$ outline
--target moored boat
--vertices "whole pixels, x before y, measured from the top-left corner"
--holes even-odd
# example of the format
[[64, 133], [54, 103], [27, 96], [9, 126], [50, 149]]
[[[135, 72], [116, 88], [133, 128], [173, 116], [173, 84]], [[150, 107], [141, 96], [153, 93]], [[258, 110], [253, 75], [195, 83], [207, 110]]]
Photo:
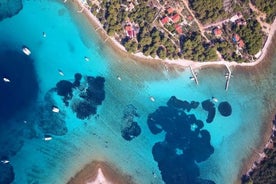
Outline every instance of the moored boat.
[[30, 55], [31, 53], [31, 51], [25, 46], [23, 46], [22, 49], [23, 53], [27, 55]]
[[52, 137], [49, 135], [45, 135], [43, 139], [46, 141], [48, 141], [52, 140]]

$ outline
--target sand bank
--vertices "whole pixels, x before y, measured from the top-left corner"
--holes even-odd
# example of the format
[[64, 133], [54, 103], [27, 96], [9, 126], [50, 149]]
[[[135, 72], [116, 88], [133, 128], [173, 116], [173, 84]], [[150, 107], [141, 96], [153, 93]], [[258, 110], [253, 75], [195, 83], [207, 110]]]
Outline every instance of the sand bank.
[[107, 184], [134, 184], [130, 176], [126, 175], [122, 173], [116, 168], [110, 164], [106, 162], [100, 161], [94, 161], [87, 165], [79, 172], [72, 178], [70, 180], [67, 184], [100, 184], [98, 183]]
[[269, 34], [262, 50], [261, 53], [260, 57], [254, 61], [249, 63], [239, 63], [232, 61], [226, 61], [222, 60], [206, 62], [198, 62], [190, 60], [185, 59], [169, 60], [167, 59], [163, 60], [159, 59], [155, 59], [149, 56], [145, 56], [141, 53], [131, 54], [127, 53], [125, 49], [115, 38], [108, 36], [106, 32], [97, 18], [90, 12], [89, 8], [83, 5], [81, 0], [73, 0], [73, 3], [78, 6], [80, 10], [83, 8], [82, 14], [83, 12], [85, 15], [90, 21], [104, 41], [108, 43], [115, 51], [121, 55], [126, 56], [135, 60], [138, 60], [142, 62], [161, 62], [173, 65], [177, 65], [185, 68], [191, 66], [194, 68], [199, 68], [212, 66], [217, 65], [226, 65], [230, 67], [233, 66], [254, 66], [258, 64], [262, 61], [263, 61], [267, 53], [267, 51], [271, 43], [272, 39], [273, 36], [276, 30], [276, 18], [274, 21], [271, 25]]

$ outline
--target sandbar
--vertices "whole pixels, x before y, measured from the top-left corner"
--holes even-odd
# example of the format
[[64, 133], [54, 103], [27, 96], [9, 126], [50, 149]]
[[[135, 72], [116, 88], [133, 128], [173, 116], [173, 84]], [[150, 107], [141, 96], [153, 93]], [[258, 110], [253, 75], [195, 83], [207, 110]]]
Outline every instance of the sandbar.
[[109, 163], [102, 161], [93, 161], [89, 164], [88, 164], [72, 178], [70, 180], [67, 184], [118, 184], [135, 184], [131, 176], [124, 174], [120, 171], [114, 166]]

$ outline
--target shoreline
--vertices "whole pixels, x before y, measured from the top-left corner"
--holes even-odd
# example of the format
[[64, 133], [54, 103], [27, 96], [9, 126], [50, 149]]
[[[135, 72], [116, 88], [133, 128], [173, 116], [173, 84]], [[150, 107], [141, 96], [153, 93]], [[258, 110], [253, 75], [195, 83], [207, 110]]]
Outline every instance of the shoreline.
[[99, 34], [103, 41], [108, 43], [108, 44], [118, 55], [122, 56], [126, 56], [134, 60], [141, 62], [148, 62], [146, 63], [153, 62], [159, 62], [162, 64], [176, 65], [177, 66], [186, 68], [190, 66], [194, 69], [200, 69], [204, 67], [222, 66], [235, 67], [235, 66], [250, 67], [255, 66], [262, 62], [266, 57], [269, 48], [272, 42], [272, 39], [276, 32], [276, 17], [271, 25], [270, 30], [261, 52], [262, 52], [261, 56], [253, 62], [247, 63], [238, 63], [234, 61], [228, 61], [222, 60], [201, 62], [184, 59], [170, 60], [167, 59], [163, 60], [155, 58], [148, 56], [144, 56], [141, 52], [133, 54], [128, 53], [122, 45], [113, 37], [108, 36], [106, 32], [103, 28], [102, 25], [96, 17], [92, 14], [88, 8], [83, 5], [81, 0], [72, 0], [72, 3], [77, 7], [83, 11], [80, 12], [84, 14], [90, 22], [93, 27], [94, 27], [95, 31]]
[[[237, 67], [241, 70], [246, 70], [266, 67], [271, 62], [267, 62], [273, 57], [271, 56], [274, 55], [272, 46], [276, 40], [276, 17], [271, 26], [271, 28], [268, 35], [263, 47], [261, 56], [253, 62], [247, 63], [239, 63], [232, 61], [226, 61], [222, 60], [220, 61], [198, 62], [183, 59], [173, 60], [169, 60], [167, 59], [163, 60], [145, 56], [141, 53], [132, 54], [128, 53], [122, 45], [114, 38], [108, 36], [98, 19], [91, 13], [89, 9], [83, 8], [82, 12], [86, 17], [89, 21], [95, 31], [101, 38], [104, 43], [105, 43], [121, 57], [127, 57], [136, 61], [138, 61], [142, 64], [150, 65], [155, 64], [165, 65], [171, 67], [175, 66], [178, 68], [182, 68], [186, 69], [190, 66], [194, 69], [210, 68], [227, 66], [230, 67]], [[272, 125], [271, 123], [275, 115], [276, 109], [275, 109], [270, 113], [268, 113], [266, 117], [264, 122], [265, 124], [261, 130], [261, 134], [260, 141], [256, 145], [254, 150], [256, 150], [261, 153], [264, 149], [270, 138]], [[239, 169], [239, 173], [238, 178], [233, 183], [241, 183], [241, 175], [246, 174], [256, 161], [260, 159], [260, 156], [253, 151], [243, 160]], [[83, 6], [81, 0], [72, 0], [73, 6], [78, 7], [80, 10]]]

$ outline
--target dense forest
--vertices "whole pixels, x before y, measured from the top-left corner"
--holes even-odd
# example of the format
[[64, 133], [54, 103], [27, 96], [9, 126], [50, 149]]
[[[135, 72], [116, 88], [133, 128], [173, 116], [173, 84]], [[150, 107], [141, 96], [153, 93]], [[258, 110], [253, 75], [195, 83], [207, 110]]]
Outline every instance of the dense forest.
[[214, 22], [219, 19], [221, 19], [225, 17], [226, 13], [223, 9], [223, 1], [221, 0], [189, 0], [190, 5], [193, 10], [195, 11], [195, 15], [201, 22], [205, 24], [206, 23]]
[[266, 20], [268, 23], [272, 23], [276, 16], [276, 0], [251, 0], [252, 3], [261, 11], [266, 13], [267, 17], [266, 16]]
[[256, 19], [255, 19], [252, 18], [247, 20], [247, 25], [245, 26], [234, 26], [233, 30], [238, 33], [245, 43], [245, 47], [249, 55], [254, 55], [260, 51], [263, 46], [263, 36], [264, 36], [262, 31], [261, 26]]

